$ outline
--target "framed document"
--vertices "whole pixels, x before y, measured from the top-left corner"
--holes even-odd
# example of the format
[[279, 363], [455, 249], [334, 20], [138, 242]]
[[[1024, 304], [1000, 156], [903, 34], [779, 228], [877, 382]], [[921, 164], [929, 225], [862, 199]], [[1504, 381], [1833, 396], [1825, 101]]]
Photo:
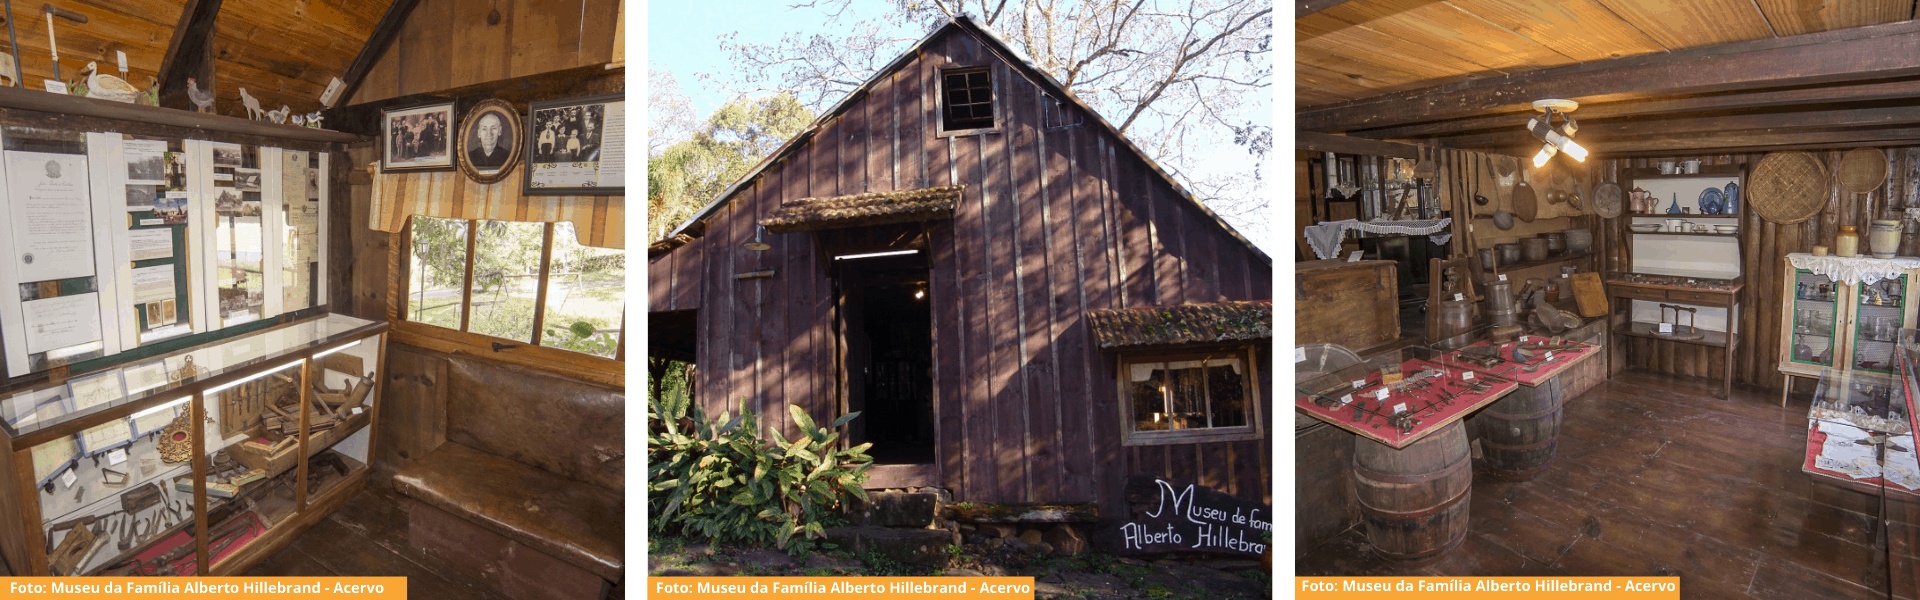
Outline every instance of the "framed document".
[[524, 133], [527, 163], [524, 194], [529, 195], [624, 195], [624, 95], [615, 94], [557, 101], [532, 103]]
[[468, 178], [478, 183], [491, 184], [503, 180], [518, 164], [522, 147], [519, 134], [520, 120], [517, 112], [509, 102], [497, 99], [485, 99], [469, 110], [462, 120], [457, 137], [459, 168]]
[[120, 370], [113, 370], [105, 373], [72, 380], [68, 383], [70, 393], [73, 399], [73, 405], [76, 412], [86, 411], [92, 408], [109, 405], [124, 398], [126, 394]]
[[83, 431], [81, 435], [82, 449], [86, 455], [97, 455], [131, 443], [134, 439], [129, 421], [125, 419], [114, 419]]
[[58, 475], [73, 465], [81, 455], [80, 450], [76, 443], [74, 436], [63, 436], [32, 448], [32, 455], [36, 480], [39, 485], [47, 485]]

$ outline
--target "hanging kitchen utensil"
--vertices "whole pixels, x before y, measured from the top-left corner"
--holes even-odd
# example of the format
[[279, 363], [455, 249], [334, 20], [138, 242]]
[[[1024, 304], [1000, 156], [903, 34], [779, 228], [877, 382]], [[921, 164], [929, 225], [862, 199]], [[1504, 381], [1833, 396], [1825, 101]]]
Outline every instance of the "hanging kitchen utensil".
[[1601, 184], [1595, 187], [1593, 201], [1593, 210], [1600, 216], [1604, 218], [1616, 218], [1620, 216], [1622, 207], [1622, 190], [1618, 185], [1610, 182]]
[[1526, 222], [1533, 222], [1539, 213], [1538, 201], [1535, 191], [1529, 183], [1523, 180], [1519, 180], [1514, 184], [1513, 203], [1515, 216]]
[[[1513, 226], [1513, 215], [1507, 210], [1506, 203], [1510, 196], [1504, 193], [1496, 192], [1501, 202], [1499, 207], [1495, 212], [1493, 217], [1496, 227], [1501, 230], [1510, 230]], [[1492, 158], [1488, 158], [1490, 171], [1495, 168], [1490, 159]], [[1504, 184], [1501, 184], [1497, 187], [1504, 188]]]
[[[1846, 152], [1842, 157], [1836, 173], [1836, 177], [1844, 191], [1850, 194], [1857, 205], [1859, 195], [1870, 193], [1878, 189], [1885, 183], [1888, 173], [1888, 163], [1884, 152], [1877, 148], [1861, 147]], [[1860, 210], [1864, 211], [1865, 207], [1861, 206]]]
[[1497, 208], [1489, 206], [1493, 203], [1482, 192], [1485, 173], [1481, 166], [1481, 161], [1473, 159], [1471, 167], [1473, 173], [1472, 182], [1474, 187], [1473, 192], [1473, 203], [1475, 207], [1475, 214], [1489, 214]]
[[1432, 149], [1422, 147], [1420, 151], [1421, 156], [1418, 162], [1413, 169], [1413, 177], [1418, 179], [1433, 180], [1437, 174], [1437, 167]]
[[1801, 151], [1772, 152], [1758, 162], [1752, 172], [1745, 199], [1750, 207], [1761, 217], [1777, 224], [1793, 224], [1802, 222], [1819, 213], [1825, 207], [1828, 182], [1826, 171], [1819, 160], [1809, 153]]
[[1496, 170], [1500, 177], [1507, 177], [1514, 174], [1518, 168], [1518, 164], [1515, 158], [1508, 156], [1502, 156], [1496, 164], [1495, 162]]
[[1583, 214], [1590, 209], [1589, 200], [1593, 194], [1592, 177], [1591, 171], [1585, 164], [1575, 167], [1575, 175], [1573, 184], [1574, 192], [1571, 198], [1571, 207]]

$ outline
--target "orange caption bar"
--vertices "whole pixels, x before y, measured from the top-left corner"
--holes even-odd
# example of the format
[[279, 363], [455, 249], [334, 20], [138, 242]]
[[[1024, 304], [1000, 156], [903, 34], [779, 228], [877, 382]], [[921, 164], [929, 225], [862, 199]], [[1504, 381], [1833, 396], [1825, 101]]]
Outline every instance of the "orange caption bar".
[[1636, 600], [1677, 600], [1681, 597], [1679, 577], [1650, 577], [1297, 577], [1293, 587], [1294, 597], [1302, 599], [1408, 599], [1441, 600], [1509, 597], [1533, 599], [1591, 600], [1629, 599]]
[[771, 596], [799, 600], [896, 599], [1006, 600], [1034, 598], [1034, 577], [649, 577], [646, 581], [646, 597], [655, 600], [708, 600]]
[[405, 577], [308, 577], [286, 578], [251, 577], [192, 577], [170, 578], [141, 577], [0, 577], [0, 595], [9, 598], [48, 599], [112, 598], [123, 597], [158, 598], [286, 599], [291, 598], [357, 598], [369, 600], [404, 600], [407, 596], [407, 582]]

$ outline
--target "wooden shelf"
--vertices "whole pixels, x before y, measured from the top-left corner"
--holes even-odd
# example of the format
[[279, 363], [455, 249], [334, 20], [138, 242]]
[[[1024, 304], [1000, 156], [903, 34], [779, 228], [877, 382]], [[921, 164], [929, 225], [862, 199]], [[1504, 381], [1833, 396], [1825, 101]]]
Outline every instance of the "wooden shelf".
[[1693, 232], [1669, 232], [1655, 231], [1647, 232], [1631, 231], [1636, 235], [1661, 235], [1684, 236], [1719, 237], [1737, 237], [1739, 232], [1731, 233], [1715, 233]]
[[1684, 339], [1657, 333], [1659, 324], [1651, 323], [1631, 322], [1615, 328], [1615, 333], [1622, 335], [1690, 344], [1724, 348], [1729, 347], [1731, 341], [1729, 336], [1726, 332], [1706, 330], [1701, 330], [1704, 336], [1698, 339]]
[[1525, 261], [1511, 265], [1500, 266], [1495, 269], [1494, 273], [1505, 273], [1535, 267], [1560, 263], [1592, 257], [1592, 251], [1576, 254], [1568, 254], [1537, 261]]
[[1644, 218], [1658, 218], [1663, 219], [1670, 218], [1693, 219], [1705, 218], [1710, 219], [1737, 219], [1741, 217], [1741, 214], [1734, 214], [1730, 215], [1718, 214], [1711, 215], [1705, 214], [1687, 214], [1685, 213], [1676, 215], [1664, 213], [1647, 213], [1645, 214], [1628, 214], [1622, 215], [1623, 217]]
[[0, 87], [0, 108], [5, 108], [148, 123], [231, 133], [328, 143], [352, 143], [362, 140], [364, 136], [336, 131], [244, 119], [233, 117], [51, 93], [36, 89], [13, 87]]

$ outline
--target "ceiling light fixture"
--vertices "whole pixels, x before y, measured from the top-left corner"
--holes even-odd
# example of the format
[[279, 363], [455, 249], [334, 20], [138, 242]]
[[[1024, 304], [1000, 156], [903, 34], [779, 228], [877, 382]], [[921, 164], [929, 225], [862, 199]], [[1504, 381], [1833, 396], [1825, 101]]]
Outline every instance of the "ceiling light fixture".
[[[1533, 102], [1534, 108], [1545, 114], [1529, 119], [1527, 127], [1534, 136], [1544, 142], [1542, 149], [1534, 158], [1534, 166], [1538, 168], [1544, 166], [1555, 154], [1563, 152], [1577, 161], [1584, 162], [1589, 152], [1570, 138], [1579, 128], [1570, 113], [1578, 107], [1578, 103], [1570, 100], [1554, 99], [1545, 99]], [[1553, 125], [1556, 114], [1565, 122], [1557, 131]]]

